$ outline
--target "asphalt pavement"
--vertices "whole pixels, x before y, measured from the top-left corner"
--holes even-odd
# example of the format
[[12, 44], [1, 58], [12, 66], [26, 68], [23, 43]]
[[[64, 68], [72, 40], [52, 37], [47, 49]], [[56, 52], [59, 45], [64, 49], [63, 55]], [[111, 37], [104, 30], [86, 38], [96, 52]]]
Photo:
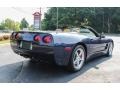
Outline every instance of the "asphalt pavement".
[[99, 57], [86, 63], [82, 69], [78, 72], [74, 73], [69, 72], [64, 69], [64, 67], [61, 67], [50, 64], [42, 63], [36, 63], [38, 64], [31, 63], [29, 59], [27, 59], [15, 54], [11, 49], [10, 45], [5, 45], [0, 46], [0, 83], [72, 83], [84, 83], [82, 82], [89, 83], [103, 83], [101, 82], [107, 83], [116, 82], [114, 83], [120, 82], [120, 43], [120, 37], [118, 36], [114, 36], [110, 35], [112, 36], [108, 36], [114, 40], [115, 45], [112, 57], [104, 57], [106, 56]]

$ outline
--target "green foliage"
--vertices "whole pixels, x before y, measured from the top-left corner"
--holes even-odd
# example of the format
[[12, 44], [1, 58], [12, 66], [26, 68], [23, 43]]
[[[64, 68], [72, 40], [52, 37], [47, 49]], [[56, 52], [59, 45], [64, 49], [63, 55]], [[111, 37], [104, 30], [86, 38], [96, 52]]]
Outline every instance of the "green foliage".
[[3, 24], [1, 22], [0, 26], [0, 30], [4, 30], [5, 28]]
[[15, 22], [12, 20], [8, 18], [4, 21], [5, 29], [7, 29], [14, 30]]
[[20, 29], [27, 28], [28, 28], [29, 25], [25, 18], [24, 18], [21, 20]]
[[13, 30], [19, 31], [20, 29], [20, 23], [19, 22], [15, 22], [15, 26]]
[[[120, 32], [120, 8], [106, 7], [107, 8], [99, 7], [58, 7], [58, 27], [60, 28], [64, 26], [73, 27], [77, 27], [81, 25], [88, 25], [94, 28], [99, 32], [113, 33], [117, 33]], [[49, 30], [55, 30], [57, 26], [56, 24], [57, 22], [57, 8], [55, 7], [52, 8], [51, 7], [45, 15], [45, 19], [43, 20], [42, 21], [42, 29]]]
[[0, 26], [0, 30], [10, 30], [19, 31], [20, 30], [19, 26], [20, 28], [20, 23], [18, 22], [16, 22], [8, 18], [6, 19], [5, 20], [1, 22]]
[[0, 30], [8, 30], [19, 31], [21, 26], [21, 29], [26, 28], [30, 25], [28, 23], [25, 19], [24, 17], [21, 22], [22, 23], [16, 22], [15, 21], [8, 18], [6, 19], [0, 23]]
[[32, 26], [29, 26], [29, 30], [32, 31], [34, 30], [34, 25], [30, 25]]

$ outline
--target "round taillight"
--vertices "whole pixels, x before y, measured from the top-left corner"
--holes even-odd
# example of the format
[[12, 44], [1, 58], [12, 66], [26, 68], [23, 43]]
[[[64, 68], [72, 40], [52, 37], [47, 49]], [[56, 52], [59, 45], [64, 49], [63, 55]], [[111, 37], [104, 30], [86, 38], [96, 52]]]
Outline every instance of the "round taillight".
[[52, 42], [52, 38], [49, 34], [47, 37], [46, 35], [43, 39], [43, 42], [48, 43]]
[[14, 33], [12, 33], [10, 37], [10, 39], [14, 39]]
[[21, 33], [16, 33], [15, 38], [15, 39], [19, 39], [21, 35], [19, 34]]
[[41, 39], [42, 38], [38, 35], [37, 34], [34, 38], [34, 42], [35, 41], [39, 42]]

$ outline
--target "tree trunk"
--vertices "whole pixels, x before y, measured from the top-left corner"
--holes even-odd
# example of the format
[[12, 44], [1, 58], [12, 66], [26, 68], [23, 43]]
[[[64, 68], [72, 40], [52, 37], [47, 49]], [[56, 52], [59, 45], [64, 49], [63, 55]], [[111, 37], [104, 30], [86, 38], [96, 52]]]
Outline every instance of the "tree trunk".
[[104, 30], [104, 10], [103, 13], [103, 28], [102, 33]]
[[108, 33], [110, 33], [110, 18], [108, 16], [108, 24], [107, 22], [108, 26]]

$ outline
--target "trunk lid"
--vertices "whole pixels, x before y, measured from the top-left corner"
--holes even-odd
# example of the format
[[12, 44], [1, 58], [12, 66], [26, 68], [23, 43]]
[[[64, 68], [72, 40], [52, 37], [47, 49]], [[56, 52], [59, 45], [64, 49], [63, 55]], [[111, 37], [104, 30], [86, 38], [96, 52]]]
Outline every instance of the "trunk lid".
[[[48, 32], [32, 32], [24, 31], [21, 31], [17, 32], [13, 32], [11, 35], [11, 40], [22, 41], [30, 42], [34, 43], [38, 43], [40, 45], [52, 45], [53, 43], [53, 39], [52, 35]], [[51, 39], [51, 42], [47, 43], [44, 41], [46, 37], [50, 36], [48, 37], [51, 37], [46, 39], [47, 40]], [[39, 42], [35, 41], [35, 37], [38, 36], [40, 37], [40, 41]], [[17, 36], [16, 35], [18, 35], [18, 39]]]

